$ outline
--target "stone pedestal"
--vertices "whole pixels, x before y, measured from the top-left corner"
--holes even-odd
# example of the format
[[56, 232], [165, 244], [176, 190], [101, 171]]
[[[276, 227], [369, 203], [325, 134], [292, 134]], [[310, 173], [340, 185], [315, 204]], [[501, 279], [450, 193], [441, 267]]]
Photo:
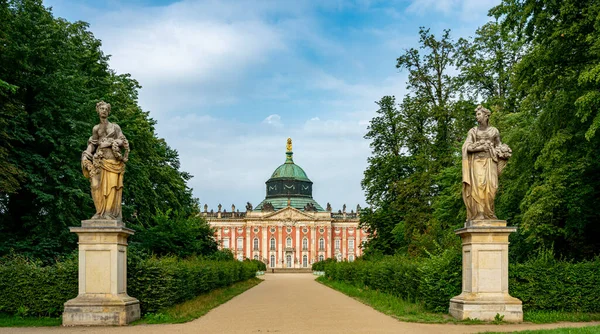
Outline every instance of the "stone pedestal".
[[504, 317], [503, 321], [516, 322], [521, 322], [523, 318], [522, 303], [519, 299], [510, 296], [508, 290], [508, 240], [509, 234], [515, 232], [517, 227], [506, 227], [506, 221], [500, 220], [475, 220], [467, 223], [465, 227], [455, 232], [462, 238], [463, 273], [462, 286], [462, 293], [450, 300], [449, 312], [454, 317], [461, 320], [469, 318], [489, 321], [494, 320], [497, 314]]
[[71, 227], [70, 231], [77, 234], [79, 238], [79, 293], [77, 297], [66, 302], [63, 315], [63, 326], [86, 325], [125, 325], [140, 318], [140, 309], [138, 300], [127, 295], [127, 238], [134, 233], [131, 229], [125, 228], [122, 222], [115, 220], [87, 220], [82, 222], [82, 227]]

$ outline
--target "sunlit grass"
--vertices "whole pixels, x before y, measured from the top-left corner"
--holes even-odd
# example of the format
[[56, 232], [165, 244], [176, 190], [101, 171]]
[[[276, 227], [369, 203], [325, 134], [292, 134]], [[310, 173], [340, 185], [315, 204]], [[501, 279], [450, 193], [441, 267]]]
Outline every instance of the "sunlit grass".
[[[600, 333], [600, 326], [584, 326], [586, 327], [570, 328], [564, 328], [566, 327], [561, 328], [544, 330], [531, 330], [514, 332], [514, 333], [525, 334], [591, 334]], [[497, 332], [486, 332], [492, 334]]]
[[263, 280], [256, 278], [252, 278], [246, 281], [235, 283], [228, 287], [213, 290], [207, 293], [185, 302], [165, 309], [159, 312], [146, 314], [143, 318], [132, 323], [133, 325], [142, 324], [156, 324], [179, 323], [188, 322], [204, 315], [214, 308], [228, 301], [234, 297], [259, 284]]

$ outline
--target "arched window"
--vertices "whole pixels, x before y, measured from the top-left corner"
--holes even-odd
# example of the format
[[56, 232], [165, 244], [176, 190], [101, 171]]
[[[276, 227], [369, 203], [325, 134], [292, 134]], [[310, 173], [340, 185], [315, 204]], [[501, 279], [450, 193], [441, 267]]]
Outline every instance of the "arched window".
[[324, 256], [323, 255], [319, 255], [318, 259], [320, 260], [318, 261], [324, 261]]
[[335, 241], [335, 249], [340, 249], [340, 241], [341, 240], [337, 239]]
[[275, 238], [271, 238], [270, 241], [270, 248], [271, 250], [275, 250], [276, 249], [276, 245]]
[[348, 248], [351, 250], [355, 249], [354, 248], [354, 239], [349, 239], [348, 242]]
[[273, 255], [271, 255], [270, 260], [270, 267], [273, 268], [274, 268], [276, 263], [275, 262], [275, 256]]
[[320, 238], [319, 241], [319, 250], [324, 250], [325, 246], [324, 248], [325, 243], [323, 238]]
[[307, 238], [303, 238], [302, 242], [302, 246], [303, 250], [308, 250], [308, 240]]
[[286, 246], [287, 248], [291, 248], [292, 246], [292, 239], [288, 237], [286, 240]]
[[303, 255], [302, 260], [302, 266], [306, 268], [308, 266], [308, 262], [307, 255]]
[[258, 238], [254, 238], [253, 242], [253, 246], [254, 250], [259, 250], [259, 240]]
[[254, 255], [254, 260], [259, 260], [259, 256], [258, 255]]

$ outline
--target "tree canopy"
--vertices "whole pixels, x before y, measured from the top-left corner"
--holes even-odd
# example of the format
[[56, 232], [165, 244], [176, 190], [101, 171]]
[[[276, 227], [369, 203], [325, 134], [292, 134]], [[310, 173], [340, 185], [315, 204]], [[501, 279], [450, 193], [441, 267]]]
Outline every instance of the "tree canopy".
[[362, 185], [371, 208], [361, 218], [361, 224], [376, 234], [366, 245], [367, 252], [390, 254], [407, 252], [417, 255], [459, 245], [452, 231], [463, 224], [465, 216], [461, 195], [460, 147], [469, 128], [475, 125], [474, 106], [480, 103], [492, 110], [492, 124], [500, 130], [503, 139], [514, 151], [500, 180], [500, 188], [496, 200], [496, 210], [499, 217], [520, 228], [513, 238], [512, 256], [523, 259], [534, 249], [553, 248], [558, 255], [570, 258], [589, 258], [600, 254], [600, 213], [595, 209], [600, 203], [600, 140], [596, 132], [600, 123], [600, 3], [589, 1], [506, 0], [490, 10], [490, 21], [477, 30], [474, 38], [453, 41], [447, 29], [438, 40], [428, 29], [421, 28], [419, 47], [406, 50], [397, 60], [397, 67], [409, 71], [408, 94], [398, 103], [388, 95], [377, 102], [380, 108], [365, 137], [371, 140], [372, 152]]
[[[130, 142], [131, 152], [124, 179], [123, 216], [128, 225], [142, 231], [152, 228], [166, 219], [163, 212], [176, 212], [179, 220], [184, 220], [198, 212], [198, 204], [186, 182], [192, 175], [180, 170], [178, 153], [155, 134], [155, 121], [138, 104], [139, 83], [128, 74], [118, 74], [109, 67], [109, 58], [101, 49], [101, 41], [94, 37], [86, 22], [72, 22], [54, 17], [50, 9], [44, 7], [41, 0], [0, 0], [0, 158], [3, 162], [0, 166], [0, 255], [13, 251], [41, 258], [50, 258], [75, 249], [76, 236], [69, 232], [67, 226], [76, 226], [93, 215], [93, 205], [89, 190], [89, 181], [83, 177], [80, 165], [80, 157], [98, 117], [95, 111], [95, 103], [102, 99], [112, 105], [110, 120], [120, 125]], [[211, 230], [198, 227], [194, 230], [206, 234]], [[204, 249], [217, 249], [214, 245]]]

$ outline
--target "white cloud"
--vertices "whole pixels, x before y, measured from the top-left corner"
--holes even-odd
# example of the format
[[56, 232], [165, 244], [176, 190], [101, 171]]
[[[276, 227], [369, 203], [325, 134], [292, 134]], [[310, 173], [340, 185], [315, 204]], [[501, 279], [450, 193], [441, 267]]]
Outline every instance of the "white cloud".
[[281, 116], [277, 114], [273, 114], [271, 115], [270, 115], [263, 120], [263, 123], [274, 126], [279, 127], [283, 126], [282, 122], [281, 121]]

